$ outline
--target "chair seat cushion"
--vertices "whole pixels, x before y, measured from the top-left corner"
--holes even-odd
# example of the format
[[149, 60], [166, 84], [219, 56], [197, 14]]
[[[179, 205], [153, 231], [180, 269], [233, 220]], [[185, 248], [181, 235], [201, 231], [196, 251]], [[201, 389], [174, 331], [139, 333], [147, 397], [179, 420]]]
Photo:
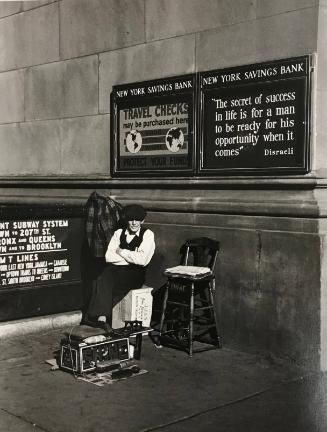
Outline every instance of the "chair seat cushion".
[[197, 278], [197, 279], [212, 275], [212, 272], [209, 267], [191, 266], [181, 265], [177, 265], [179, 266], [172, 267], [165, 270], [165, 275], [169, 276], [180, 277], [186, 277]]

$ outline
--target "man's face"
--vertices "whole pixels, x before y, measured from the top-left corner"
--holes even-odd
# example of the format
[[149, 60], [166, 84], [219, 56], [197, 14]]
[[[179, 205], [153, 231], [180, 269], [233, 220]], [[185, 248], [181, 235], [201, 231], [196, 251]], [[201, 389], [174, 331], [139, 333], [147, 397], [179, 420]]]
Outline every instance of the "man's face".
[[143, 221], [132, 220], [127, 222], [128, 226], [128, 229], [130, 233], [136, 233], [140, 228], [143, 222]]

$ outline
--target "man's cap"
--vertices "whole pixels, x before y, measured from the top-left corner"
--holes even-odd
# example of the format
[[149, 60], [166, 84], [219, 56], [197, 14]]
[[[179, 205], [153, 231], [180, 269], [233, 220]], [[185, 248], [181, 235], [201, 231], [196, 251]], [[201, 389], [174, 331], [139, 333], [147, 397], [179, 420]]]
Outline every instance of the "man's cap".
[[134, 204], [130, 205], [128, 205], [124, 207], [123, 212], [124, 219], [127, 221], [137, 220], [138, 221], [142, 221], [145, 219], [146, 215], [147, 214], [145, 209], [140, 205]]

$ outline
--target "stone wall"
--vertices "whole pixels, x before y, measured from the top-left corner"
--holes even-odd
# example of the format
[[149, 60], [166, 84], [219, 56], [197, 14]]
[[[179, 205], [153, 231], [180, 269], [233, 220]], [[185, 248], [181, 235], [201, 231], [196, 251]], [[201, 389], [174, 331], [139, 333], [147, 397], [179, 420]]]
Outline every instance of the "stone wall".
[[[123, 203], [139, 201], [150, 210], [149, 223], [156, 233], [157, 251], [148, 281], [157, 288], [163, 283], [162, 270], [177, 260], [177, 251], [183, 239], [196, 235], [209, 235], [221, 241], [221, 253], [217, 271], [218, 288], [217, 307], [220, 313], [225, 344], [240, 349], [265, 351], [311, 367], [327, 369], [326, 289], [325, 216], [326, 134], [325, 130], [327, 62], [325, 50], [327, 11], [326, 0], [63, 0], [57, 1], [0, 2], [0, 92], [3, 102], [0, 108], [0, 176], [2, 183], [0, 194], [2, 203], [52, 203], [82, 204], [92, 190], [111, 194]], [[213, 179], [110, 180], [110, 98], [112, 85], [317, 53], [313, 97], [312, 170], [307, 176], [257, 177], [225, 176]]]
[[0, 165], [0, 176], [28, 175], [32, 176], [109, 175], [109, 98], [112, 86], [116, 84], [164, 77], [275, 59], [309, 54], [317, 50], [318, 0], [286, 1], [248, 0], [108, 0], [64, 0], [60, 1], [0, 2], [0, 90], [3, 102], [0, 108], [0, 142], [3, 150]]

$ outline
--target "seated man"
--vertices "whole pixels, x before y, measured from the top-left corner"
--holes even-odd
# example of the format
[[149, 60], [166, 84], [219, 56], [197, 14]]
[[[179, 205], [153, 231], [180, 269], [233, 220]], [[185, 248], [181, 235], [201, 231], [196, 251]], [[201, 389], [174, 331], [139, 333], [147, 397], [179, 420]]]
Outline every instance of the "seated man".
[[[152, 231], [142, 226], [146, 215], [145, 209], [139, 205], [127, 205], [123, 211], [123, 216], [126, 223], [126, 228], [116, 230], [109, 243], [105, 257], [110, 267], [110, 285], [107, 290], [111, 290], [113, 305], [117, 304], [130, 290], [141, 288], [145, 281], [146, 267], [149, 263], [154, 253], [155, 248], [154, 235]], [[98, 317], [98, 325], [109, 331], [110, 327], [106, 320], [111, 316], [112, 305], [104, 302], [97, 307], [101, 313]]]

